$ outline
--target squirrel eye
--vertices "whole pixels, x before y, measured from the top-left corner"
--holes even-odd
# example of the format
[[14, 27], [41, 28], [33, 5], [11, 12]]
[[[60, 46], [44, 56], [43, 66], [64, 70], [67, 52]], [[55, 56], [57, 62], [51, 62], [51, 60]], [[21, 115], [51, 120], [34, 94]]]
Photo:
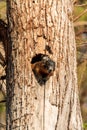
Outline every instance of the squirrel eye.
[[46, 64], [42, 67], [47, 68], [47, 65]]

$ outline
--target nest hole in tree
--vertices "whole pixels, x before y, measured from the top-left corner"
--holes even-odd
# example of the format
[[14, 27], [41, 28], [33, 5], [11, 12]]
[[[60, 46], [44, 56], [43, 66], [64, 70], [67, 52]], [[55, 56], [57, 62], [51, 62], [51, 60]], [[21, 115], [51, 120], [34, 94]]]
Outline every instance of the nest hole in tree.
[[36, 54], [35, 57], [34, 55], [31, 61], [31, 67], [35, 77], [37, 81], [40, 85], [45, 85], [46, 81], [51, 77], [49, 76], [52, 76], [55, 69], [55, 63], [48, 55], [39, 53], [40, 54]]

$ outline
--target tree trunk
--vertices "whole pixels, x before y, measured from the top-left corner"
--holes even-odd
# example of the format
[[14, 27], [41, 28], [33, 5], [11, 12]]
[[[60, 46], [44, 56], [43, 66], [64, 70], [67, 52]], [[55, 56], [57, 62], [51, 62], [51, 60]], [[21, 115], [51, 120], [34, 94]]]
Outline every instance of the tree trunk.
[[[7, 5], [9, 28], [9, 44], [8, 51], [10, 51], [10, 55], [8, 56], [7, 77], [7, 130], [14, 130], [12, 129], [19, 130], [82, 130], [82, 121], [79, 102], [78, 96], [78, 92], [76, 68], [76, 48], [72, 16], [73, 6], [72, 2], [69, 0], [39, 0], [41, 1], [35, 0], [27, 0], [23, 1], [19, 0], [7, 0]], [[36, 79], [31, 67], [31, 63], [32, 59], [35, 55], [40, 53], [48, 55], [55, 63], [55, 70], [53, 76], [51, 76], [45, 85], [40, 85]]]

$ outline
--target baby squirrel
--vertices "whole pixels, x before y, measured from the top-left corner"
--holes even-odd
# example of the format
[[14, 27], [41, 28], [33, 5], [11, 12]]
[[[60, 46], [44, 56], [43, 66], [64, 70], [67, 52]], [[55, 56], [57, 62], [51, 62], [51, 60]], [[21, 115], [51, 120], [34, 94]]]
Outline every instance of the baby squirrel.
[[55, 69], [55, 62], [50, 59], [48, 55], [44, 54], [40, 54], [36, 55], [36, 56], [32, 58], [31, 65], [32, 69], [37, 80], [40, 85], [42, 85], [46, 83], [46, 82], [50, 77], [51, 76], [52, 76]]

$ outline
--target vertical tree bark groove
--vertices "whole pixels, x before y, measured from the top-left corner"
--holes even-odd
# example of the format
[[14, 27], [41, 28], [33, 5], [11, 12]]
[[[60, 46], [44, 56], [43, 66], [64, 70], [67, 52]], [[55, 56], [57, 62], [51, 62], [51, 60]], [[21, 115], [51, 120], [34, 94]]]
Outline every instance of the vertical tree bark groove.
[[[79, 101], [78, 96], [78, 92], [76, 68], [76, 49], [74, 32], [73, 25], [72, 10], [73, 12], [73, 5], [71, 0], [27, 0], [23, 1], [19, 0], [7, 0], [7, 10], [9, 26], [10, 46], [11, 50], [10, 56], [8, 57], [7, 78], [7, 130], [66, 130], [82, 130], [82, 121], [81, 117]], [[56, 68], [53, 76], [47, 81], [46, 85], [40, 86], [36, 80], [32, 71], [31, 66], [31, 61], [33, 56], [39, 53], [46, 54], [54, 60], [56, 64]], [[47, 45], [52, 51], [52, 55], [46, 48]]]

